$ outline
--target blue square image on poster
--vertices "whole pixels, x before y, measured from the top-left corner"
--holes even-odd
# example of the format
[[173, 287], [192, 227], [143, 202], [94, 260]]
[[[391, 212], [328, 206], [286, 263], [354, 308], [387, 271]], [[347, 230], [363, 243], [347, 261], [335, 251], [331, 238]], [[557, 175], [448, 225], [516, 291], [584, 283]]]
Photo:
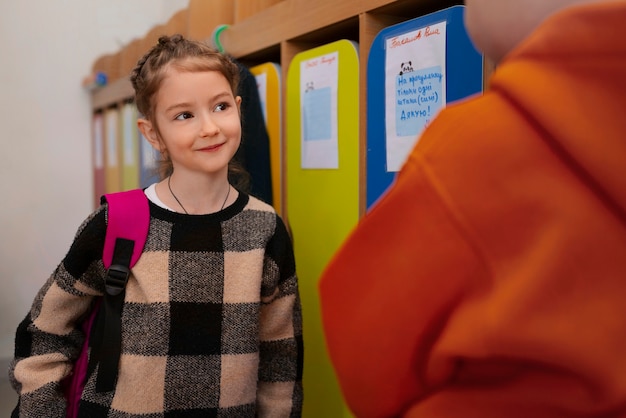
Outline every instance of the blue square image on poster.
[[313, 141], [318, 140], [331, 139], [331, 128], [332, 124], [331, 113], [331, 87], [316, 89], [305, 92], [303, 99], [303, 137], [305, 141]]

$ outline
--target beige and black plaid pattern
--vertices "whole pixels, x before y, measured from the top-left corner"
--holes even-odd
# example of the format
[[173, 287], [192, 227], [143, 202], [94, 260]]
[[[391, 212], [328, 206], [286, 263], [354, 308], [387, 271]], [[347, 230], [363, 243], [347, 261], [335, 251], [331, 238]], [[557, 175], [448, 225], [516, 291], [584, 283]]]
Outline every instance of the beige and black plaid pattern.
[[[300, 304], [293, 253], [289, 236], [283, 223], [271, 207], [252, 197], [241, 193], [235, 204], [218, 213], [209, 215], [182, 215], [151, 205], [150, 231], [143, 254], [133, 269], [127, 288], [122, 317], [122, 353], [116, 390], [110, 393], [95, 393], [96, 372], [89, 378], [82, 398], [80, 415], [87, 417], [209, 417], [300, 416], [302, 399], [302, 337]], [[80, 340], [76, 331], [69, 332], [66, 324], [79, 316], [87, 305], [85, 295], [102, 291], [101, 253], [104, 229], [104, 211], [100, 210], [83, 224], [68, 255], [36, 299], [33, 309], [18, 331], [17, 362], [13, 370], [14, 383], [18, 385], [33, 373], [52, 373], [33, 360], [38, 353], [65, 358], [74, 356]], [[49, 378], [52, 383], [23, 385], [20, 398], [21, 410], [26, 411], [43, 400], [58, 396], [58, 381], [63, 375], [61, 369], [53, 368], [57, 376]], [[70, 298], [79, 308], [59, 316], [45, 310], [46, 306], [70, 306]], [[74, 349], [62, 349], [71, 338], [75, 339]], [[58, 334], [49, 330], [63, 328], [64, 322], [68, 332]]]

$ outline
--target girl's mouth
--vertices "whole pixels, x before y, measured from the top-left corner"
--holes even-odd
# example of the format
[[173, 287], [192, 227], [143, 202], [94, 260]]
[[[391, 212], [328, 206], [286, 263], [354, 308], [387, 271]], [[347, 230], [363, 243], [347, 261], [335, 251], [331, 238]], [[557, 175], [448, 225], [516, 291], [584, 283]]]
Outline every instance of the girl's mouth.
[[218, 143], [220, 144], [217, 144], [205, 147], [200, 149], [200, 151], [210, 152], [218, 150], [221, 146], [225, 145], [222, 143]]

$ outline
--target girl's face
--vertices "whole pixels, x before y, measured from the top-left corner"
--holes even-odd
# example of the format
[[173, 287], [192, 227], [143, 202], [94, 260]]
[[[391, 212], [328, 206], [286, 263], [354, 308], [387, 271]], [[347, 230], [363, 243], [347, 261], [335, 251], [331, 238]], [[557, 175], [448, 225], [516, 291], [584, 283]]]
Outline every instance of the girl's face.
[[187, 72], [170, 67], [167, 71], [159, 90], [155, 96], [156, 103], [154, 116], [156, 127], [147, 122], [149, 129], [144, 134], [154, 147], [161, 151], [166, 151], [172, 162], [175, 172], [202, 173], [212, 175], [227, 175], [229, 162], [239, 147], [241, 139], [240, 106], [241, 100], [239, 96], [235, 97], [226, 78], [218, 71]]

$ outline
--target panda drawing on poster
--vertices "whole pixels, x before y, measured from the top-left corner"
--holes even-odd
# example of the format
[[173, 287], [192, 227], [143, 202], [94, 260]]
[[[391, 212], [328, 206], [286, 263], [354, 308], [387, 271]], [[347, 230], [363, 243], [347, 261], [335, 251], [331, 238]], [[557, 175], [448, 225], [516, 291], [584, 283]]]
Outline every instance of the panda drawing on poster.
[[432, 119], [446, 105], [446, 21], [427, 26], [414, 31], [386, 39], [385, 86], [385, 104], [387, 171], [394, 172], [400, 169], [408, 154], [415, 144], [420, 134]]

